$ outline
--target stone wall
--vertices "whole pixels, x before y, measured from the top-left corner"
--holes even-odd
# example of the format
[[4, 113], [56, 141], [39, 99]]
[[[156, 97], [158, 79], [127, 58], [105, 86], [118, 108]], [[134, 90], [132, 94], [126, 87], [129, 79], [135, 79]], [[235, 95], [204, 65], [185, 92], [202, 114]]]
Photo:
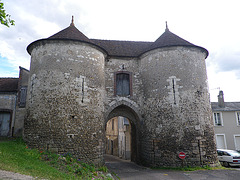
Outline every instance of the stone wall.
[[105, 149], [105, 153], [108, 154], [116, 156], [120, 155], [118, 153], [118, 129], [119, 131], [118, 122], [118, 118], [116, 117], [111, 119], [106, 123], [106, 129], [105, 134], [106, 138], [105, 145], [106, 145]]
[[[140, 155], [139, 153], [141, 141], [140, 139], [141, 129], [141, 119], [143, 100], [143, 91], [141, 74], [139, 72], [139, 58], [110, 58], [105, 65], [106, 88], [105, 111], [105, 122], [114, 117], [118, 116], [122, 116], [128, 118], [131, 124], [132, 130], [131, 129], [132, 134], [131, 139], [132, 144], [131, 145], [131, 159], [132, 161], [140, 163]], [[114, 74], [117, 72], [127, 72], [131, 74], [132, 92], [130, 96], [124, 97], [114, 95]]]
[[16, 94], [14, 93], [1, 93], [0, 96], [1, 101], [0, 102], [0, 109], [4, 109], [14, 111], [16, 104]]

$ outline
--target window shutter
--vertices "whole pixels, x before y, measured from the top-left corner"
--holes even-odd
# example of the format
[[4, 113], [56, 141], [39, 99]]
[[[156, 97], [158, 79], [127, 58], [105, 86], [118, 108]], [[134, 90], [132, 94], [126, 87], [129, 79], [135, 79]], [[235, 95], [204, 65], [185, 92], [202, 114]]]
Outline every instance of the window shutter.
[[122, 72], [121, 74], [117, 74], [116, 79], [117, 86], [116, 87], [116, 94], [118, 95], [122, 95], [123, 94], [122, 89], [123, 91], [122, 85], [123, 87], [123, 82], [122, 77], [123, 79]]
[[125, 96], [130, 95], [130, 89], [129, 84], [130, 86], [129, 78], [129, 74], [123, 74], [122, 82], [123, 80], [122, 85], [122, 95]]
[[19, 103], [19, 107], [25, 107], [26, 105], [26, 101], [27, 91], [27, 87], [25, 86], [23, 87], [21, 87], [20, 92], [20, 98]]
[[116, 95], [125, 96], [130, 95], [130, 78], [129, 74], [125, 73], [120, 73], [116, 75]]

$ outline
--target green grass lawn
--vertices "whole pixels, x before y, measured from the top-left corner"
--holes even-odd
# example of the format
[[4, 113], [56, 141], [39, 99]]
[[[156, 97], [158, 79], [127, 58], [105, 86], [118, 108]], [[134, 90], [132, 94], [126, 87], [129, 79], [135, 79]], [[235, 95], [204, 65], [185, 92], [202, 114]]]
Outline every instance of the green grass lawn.
[[13, 140], [0, 140], [0, 169], [15, 172], [22, 174], [29, 175], [35, 177], [49, 179], [105, 179], [107, 180], [112, 179], [105, 166], [98, 168], [94, 166], [78, 161], [71, 156], [71, 154], [59, 155], [34, 149], [29, 149], [21, 139], [17, 139]]

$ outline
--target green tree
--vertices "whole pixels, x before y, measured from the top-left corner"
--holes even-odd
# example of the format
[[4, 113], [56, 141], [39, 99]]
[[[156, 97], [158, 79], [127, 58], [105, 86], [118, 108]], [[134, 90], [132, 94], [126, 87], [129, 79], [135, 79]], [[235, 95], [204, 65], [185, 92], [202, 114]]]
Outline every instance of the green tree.
[[1, 0], [0, 1], [0, 20], [1, 24], [6, 25], [4, 26], [10, 27], [10, 25], [15, 25], [15, 21], [11, 19], [9, 14], [6, 14], [5, 10], [4, 9], [4, 5], [2, 1], [1, 3]]

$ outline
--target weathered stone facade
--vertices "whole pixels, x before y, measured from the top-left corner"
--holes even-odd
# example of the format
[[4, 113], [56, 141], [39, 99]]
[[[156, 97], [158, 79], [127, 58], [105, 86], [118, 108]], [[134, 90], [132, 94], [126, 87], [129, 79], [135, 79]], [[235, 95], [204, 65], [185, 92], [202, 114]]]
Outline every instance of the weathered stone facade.
[[[27, 113], [25, 121], [24, 138], [31, 147], [43, 148], [60, 153], [70, 152], [82, 160], [100, 164], [104, 162], [103, 156], [104, 148], [105, 126], [108, 120], [117, 116], [124, 116], [130, 120], [132, 131], [131, 157], [133, 161], [149, 166], [184, 166], [217, 165], [216, 148], [212, 120], [205, 63], [205, 59], [208, 55], [207, 49], [194, 45], [171, 33], [168, 29], [154, 42], [109, 41], [103, 40], [89, 39], [79, 31], [72, 23], [69, 27], [46, 39], [35, 41], [28, 46], [28, 51], [31, 55], [30, 77], [27, 102]], [[129, 77], [129, 94], [122, 96], [116, 94], [118, 73], [125, 74]], [[178, 158], [178, 153], [184, 151], [187, 157], [184, 161]]]
[[105, 132], [106, 136], [105, 149], [105, 153], [111, 155], [117, 156], [119, 155], [118, 152], [119, 149], [118, 144], [119, 127], [118, 126], [118, 117], [117, 117], [110, 119], [106, 124], [106, 128]]
[[14, 131], [13, 136], [16, 136], [21, 137], [23, 134], [24, 120], [26, 113], [26, 97], [27, 93], [29, 76], [29, 72], [27, 69], [20, 67], [19, 68], [19, 74], [18, 91], [17, 101], [16, 110], [16, 114], [15, 118]]
[[17, 96], [17, 89], [18, 79], [16, 78], [0, 78], [0, 137], [3, 136], [12, 136], [15, 119], [16, 109], [15, 111]]
[[24, 125], [24, 119], [26, 112], [25, 113], [26, 96], [28, 81], [28, 75], [29, 71], [21, 67], [19, 67], [19, 78], [0, 78], [0, 136], [22, 136], [23, 129]]

